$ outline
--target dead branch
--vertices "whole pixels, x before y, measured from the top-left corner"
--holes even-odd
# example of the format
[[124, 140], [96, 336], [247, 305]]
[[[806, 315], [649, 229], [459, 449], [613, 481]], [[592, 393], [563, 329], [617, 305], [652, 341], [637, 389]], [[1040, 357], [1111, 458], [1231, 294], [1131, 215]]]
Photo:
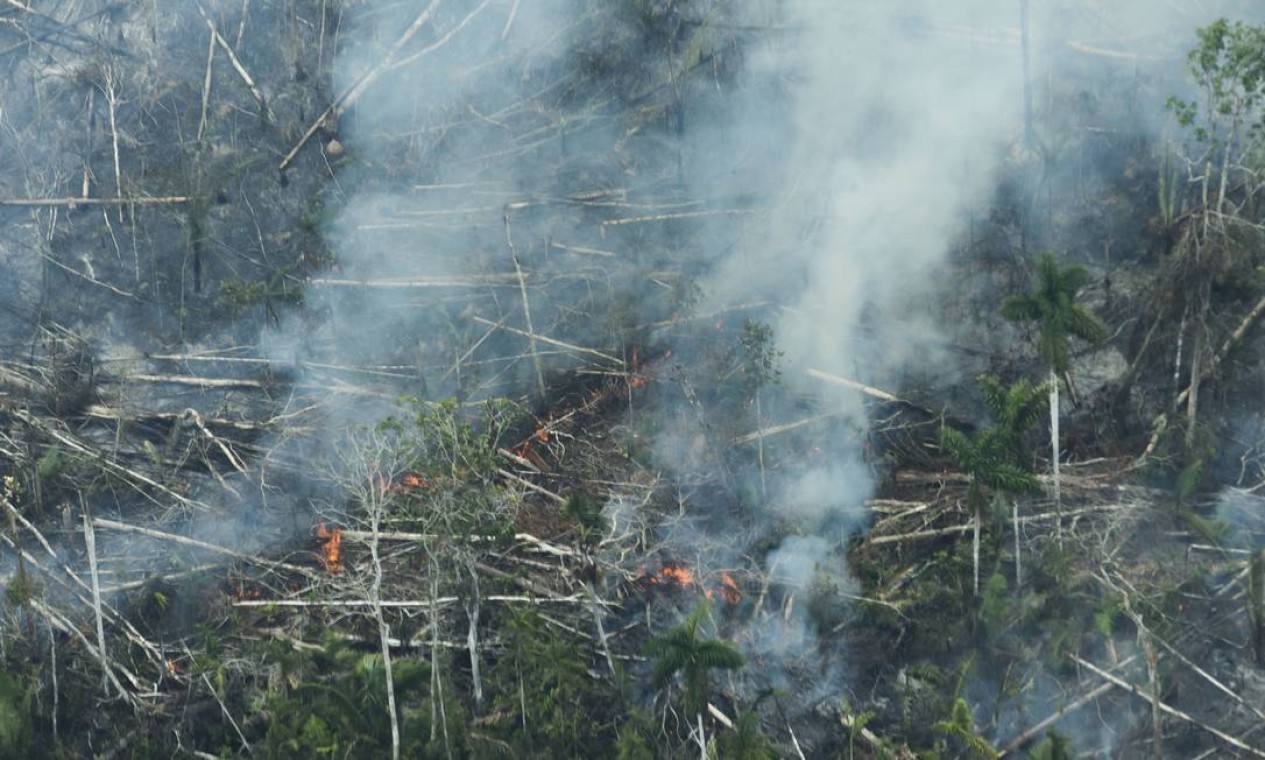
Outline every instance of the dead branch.
[[754, 215], [756, 211], [745, 209], [728, 209], [725, 210], [682, 212], [675, 213], [610, 219], [601, 222], [600, 226], [604, 232], [606, 227], [657, 222], [661, 222], [719, 216], [745, 216]]
[[578, 346], [551, 338], [499, 324], [483, 318], [475, 316], [472, 320], [481, 324], [522, 336], [537, 341], [579, 353], [595, 356], [618, 366], [625, 365], [622, 360], [608, 354], [589, 348]]
[[[519, 278], [513, 274], [484, 274], [459, 276], [419, 278], [357, 280], [326, 278], [313, 278], [306, 281], [308, 285], [318, 287], [347, 287], [397, 289], [436, 288], [457, 288], [518, 287]], [[532, 279], [531, 273], [524, 273], [523, 278]]]
[[736, 445], [741, 445], [754, 442], [760, 439], [785, 433], [826, 420], [841, 416], [842, 412], [832, 412], [811, 417], [791, 423], [773, 426], [733, 438], [731, 442]]
[[175, 500], [182, 505], [192, 509], [203, 505], [162, 485], [142, 474], [120, 464], [92, 449], [68, 434], [63, 433], [32, 415], [17, 410], [14, 415], [30, 426], [48, 435], [77, 453], [83, 454], [128, 480], [134, 481], [150, 487]]
[[[53, 627], [78, 639], [88, 652], [96, 658], [102, 667], [106, 678], [119, 694], [135, 706], [140, 706], [136, 695], [123, 686], [114, 671], [105, 652], [98, 649], [89, 640], [76, 626], [39, 600], [33, 598], [27, 601], [30, 607], [45, 617]], [[129, 677], [129, 681], [140, 691], [141, 680], [119, 665], [119, 670]]]
[[998, 759], [1013, 752], [1039, 736], [1064, 717], [1080, 709], [1117, 686], [1113, 683], [1109, 682], [1097, 687], [1080, 697], [1066, 704], [1062, 705], [1052, 714], [1021, 733], [998, 752]]
[[187, 385], [205, 388], [215, 388], [238, 389], [244, 388], [261, 389], [266, 387], [264, 383], [258, 380], [172, 375], [138, 374], [123, 375], [124, 380], [139, 382]]
[[1160, 711], [1196, 726], [1229, 745], [1257, 757], [1265, 758], [1265, 752], [1250, 746], [1235, 737], [1206, 724], [1186, 713], [1168, 705], [1139, 687], [1100, 668], [1074, 654], [1068, 654], [1071, 659], [1100, 677], [1146, 701], [1155, 705]]
[[899, 398], [885, 391], [836, 375], [810, 368], [806, 370], [806, 375], [830, 384], [858, 391], [873, 398], [888, 402], [905, 403]]
[[[579, 553], [571, 549], [553, 544], [526, 533], [515, 533], [514, 540], [528, 544], [541, 553], [562, 557], [578, 557]], [[442, 538], [452, 541], [455, 537], [436, 534], [381, 531], [377, 537], [382, 540], [408, 541], [422, 543]], [[342, 535], [345, 540], [370, 540], [372, 535], [369, 531], [343, 530]], [[477, 543], [494, 541], [500, 539], [490, 536], [476, 536], [467, 537], [469, 541]]]
[[503, 469], [497, 468], [496, 473], [525, 487], [548, 498], [558, 504], [563, 505], [567, 504], [567, 499], [549, 490], [537, 485]]
[[[215, 40], [228, 57], [232, 66], [241, 78], [260, 107], [262, 119], [267, 122], [272, 122], [272, 117], [265, 96], [235, 52], [227, 40], [221, 35], [213, 21], [207, 14], [199, 1], [196, 5], [199, 12], [207, 24]], [[209, 85], [210, 75], [208, 72], [207, 79]]]
[[154, 205], [167, 205], [188, 203], [191, 198], [187, 196], [167, 196], [163, 197], [89, 198], [80, 197], [62, 198], [44, 198], [0, 199], [0, 206], [47, 207], [107, 206]]
[[440, 4], [442, 0], [432, 0], [388, 49], [383, 59], [363, 73], [345, 90], [334, 101], [312, 124], [277, 167], [281, 171], [285, 171], [309, 140], [321, 127], [330, 123], [340, 114], [355, 103], [367, 88], [388, 69], [393, 60], [403, 47], [427, 24]]
[[92, 522], [95, 527], [133, 533], [209, 551], [246, 562], [275, 570], [283, 570], [301, 574], [311, 578], [320, 577], [316, 572], [308, 568], [270, 560], [199, 540], [102, 518], [93, 518]]
[[954, 526], [938, 529], [884, 536], [870, 537], [866, 542], [872, 545], [879, 545], [931, 538], [969, 532], [973, 530], [973, 523], [971, 524]]
[[[362, 608], [371, 607], [376, 603], [371, 600], [358, 599], [340, 600], [308, 600], [286, 599], [275, 600], [257, 599], [242, 599], [231, 602], [234, 607], [322, 608]], [[503, 603], [540, 605], [553, 603], [574, 604], [584, 604], [588, 602], [584, 595], [576, 594], [569, 596], [557, 596], [547, 597], [495, 595], [482, 597], [482, 600]], [[449, 596], [428, 600], [382, 600], [380, 603], [383, 608], [402, 609], [429, 609], [432, 605], [441, 606], [449, 606], [462, 601], [460, 597]]]
[[526, 468], [538, 473], [541, 472], [540, 468], [531, 461], [523, 457], [519, 456], [508, 450], [503, 448], [498, 448], [497, 453], [504, 458]]

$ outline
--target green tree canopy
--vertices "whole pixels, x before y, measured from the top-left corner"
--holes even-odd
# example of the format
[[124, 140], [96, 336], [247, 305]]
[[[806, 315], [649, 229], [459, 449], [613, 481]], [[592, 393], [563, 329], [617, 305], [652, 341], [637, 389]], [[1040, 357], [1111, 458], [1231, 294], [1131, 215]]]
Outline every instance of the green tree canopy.
[[699, 637], [699, 626], [708, 609], [708, 604], [702, 603], [681, 623], [651, 640], [647, 646], [647, 653], [655, 659], [652, 670], [652, 685], [657, 689], [665, 688], [679, 672], [684, 684], [683, 705], [688, 714], [699, 714], [705, 711], [710, 698], [709, 676], [712, 669], [736, 670], [744, 665], [744, 657], [733, 646], [719, 639], [704, 639]]
[[1077, 294], [1090, 279], [1087, 270], [1080, 266], [1060, 267], [1054, 252], [1045, 252], [1038, 260], [1031, 291], [1026, 294], [1010, 296], [1002, 304], [1001, 313], [1008, 320], [1021, 323], [1036, 322], [1039, 330], [1038, 343], [1041, 354], [1047, 365], [1057, 373], [1065, 373], [1069, 366], [1069, 343], [1071, 338], [1078, 338], [1092, 345], [1101, 345], [1107, 338], [1106, 327], [1098, 317], [1076, 301]]

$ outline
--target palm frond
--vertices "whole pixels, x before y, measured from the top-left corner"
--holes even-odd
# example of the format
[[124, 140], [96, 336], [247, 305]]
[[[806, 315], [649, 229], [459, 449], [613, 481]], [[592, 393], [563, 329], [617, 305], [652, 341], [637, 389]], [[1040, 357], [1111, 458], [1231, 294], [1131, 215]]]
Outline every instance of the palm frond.
[[996, 420], [1000, 420], [1004, 417], [1007, 404], [1008, 391], [1000, 380], [990, 375], [984, 374], [977, 377], [977, 383], [982, 399]]
[[1073, 304], [1067, 311], [1065, 319], [1067, 332], [1095, 346], [1102, 344], [1108, 337], [1107, 328], [1100, 318], [1083, 306]]
[[1001, 315], [1009, 321], [1022, 322], [1036, 321], [1042, 318], [1042, 304], [1038, 299], [1028, 295], [1013, 295], [1006, 298], [1001, 305], [1000, 310]]
[[940, 432], [940, 444], [960, 466], [970, 469], [970, 463], [977, 457], [973, 440], [962, 432], [944, 425]]
[[989, 471], [984, 479], [987, 485], [995, 489], [1011, 494], [1033, 493], [1040, 490], [1040, 483], [1033, 474], [1013, 464], [1004, 463], [998, 465]]
[[1061, 269], [1059, 273], [1059, 283], [1061, 291], [1073, 296], [1089, 282], [1090, 278], [1089, 272], [1082, 266], [1076, 265], [1071, 266]]
[[699, 643], [696, 650], [696, 661], [707, 668], [715, 668], [733, 670], [741, 668], [745, 663], [744, 657], [735, 647], [719, 639], [710, 639]]

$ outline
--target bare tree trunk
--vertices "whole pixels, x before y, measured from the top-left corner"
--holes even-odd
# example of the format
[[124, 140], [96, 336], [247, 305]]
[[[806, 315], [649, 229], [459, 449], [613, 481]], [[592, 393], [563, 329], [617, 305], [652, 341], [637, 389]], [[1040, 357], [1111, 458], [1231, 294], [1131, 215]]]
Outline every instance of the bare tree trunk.
[[707, 743], [706, 735], [704, 729], [703, 717], [702, 712], [699, 712], [697, 717], [698, 727], [698, 738], [700, 749], [700, 760], [708, 760]]
[[973, 562], [974, 596], [979, 597], [980, 536], [981, 524], [981, 507], [977, 504], [975, 508], [975, 512], [973, 524]]
[[1022, 585], [1021, 554], [1021, 541], [1020, 530], [1019, 509], [1018, 502], [1014, 501], [1012, 507], [1014, 538], [1015, 564], [1015, 587], [1017, 594], [1020, 590]]
[[[88, 556], [98, 648], [101, 654], [103, 668], [108, 672], [110, 667], [105, 642], [97, 556], [95, 542], [95, 535], [92, 520], [86, 508], [82, 516], [84, 524], [86, 549]], [[108, 683], [103, 680], [103, 689], [107, 688]]]
[[369, 515], [371, 523], [372, 538], [370, 542], [370, 551], [373, 568], [373, 580], [370, 590], [370, 595], [379, 632], [380, 645], [386, 684], [387, 702], [391, 731], [393, 760], [400, 760], [400, 731], [393, 679], [393, 672], [389, 641], [390, 637], [390, 630], [385, 618], [381, 601], [381, 587], [383, 572], [379, 552], [380, 517], [383, 506], [381, 502], [375, 499], [369, 503]]
[[1189, 394], [1187, 400], [1187, 423], [1185, 437], [1185, 441], [1188, 452], [1192, 449], [1195, 442], [1198, 413], [1198, 404], [1201, 381], [1201, 367], [1204, 342], [1204, 332], [1202, 323], [1196, 323], [1192, 349]]
[[465, 604], [468, 620], [468, 632], [467, 636], [472, 679], [472, 686], [476, 715], [481, 712], [483, 700], [483, 687], [481, 679], [478, 643], [478, 627], [480, 612], [480, 594], [477, 573], [472, 565], [469, 569], [471, 577], [471, 583], [472, 597]]
[[438, 575], [439, 569], [436, 563], [432, 561], [430, 586], [431, 600], [431, 669], [432, 673], [431, 714], [432, 719], [431, 734], [431, 742], [436, 739], [436, 723], [440, 727], [443, 737], [446, 756], [451, 760], [452, 751], [446, 716], [446, 708], [444, 701], [441, 665], [439, 660], [440, 644], [440, 613], [436, 602], [439, 596], [438, 583]]
[[1059, 517], [1056, 534], [1061, 540], [1062, 534], [1062, 511], [1060, 473], [1060, 446], [1059, 419], [1060, 415], [1059, 392], [1059, 379], [1052, 366], [1049, 373], [1049, 391], [1050, 425], [1052, 456], [1052, 475], [1055, 504]]
[[758, 462], [761, 490], [761, 504], [767, 502], [767, 492], [765, 462], [765, 455], [763, 439], [763, 421], [759, 388], [755, 394], [757, 441]]
[[1033, 123], [1033, 112], [1030, 70], [1028, 6], [1030, 0], [1020, 0], [1020, 22], [1023, 89], [1023, 113], [1026, 145], [1032, 149], [1035, 145], [1035, 135]]

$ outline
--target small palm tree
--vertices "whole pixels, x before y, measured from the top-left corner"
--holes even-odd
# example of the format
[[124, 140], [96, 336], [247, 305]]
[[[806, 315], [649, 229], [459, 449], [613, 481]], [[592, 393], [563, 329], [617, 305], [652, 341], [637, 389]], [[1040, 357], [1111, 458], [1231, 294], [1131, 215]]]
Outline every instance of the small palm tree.
[[974, 516], [973, 554], [974, 576], [974, 595], [979, 595], [980, 528], [988, 491], [1014, 495], [1035, 490], [1038, 486], [1036, 479], [1020, 462], [1019, 439], [1025, 428], [1035, 420], [1034, 399], [1040, 393], [1025, 382], [1006, 388], [992, 378], [980, 378], [982, 394], [999, 424], [982, 429], [970, 435], [948, 427], [941, 428], [941, 445], [958, 463], [968, 476], [967, 506]]
[[1061, 512], [1059, 418], [1059, 378], [1067, 376], [1070, 364], [1069, 342], [1074, 337], [1096, 346], [1102, 344], [1107, 338], [1106, 327], [1098, 317], [1076, 301], [1077, 293], [1089, 280], [1088, 271], [1078, 265], [1060, 269], [1055, 253], [1045, 252], [1038, 260], [1032, 289], [1028, 294], [1011, 296], [1001, 306], [1001, 315], [1012, 322], [1037, 323], [1039, 350], [1049, 369], [1049, 403], [1051, 427], [1052, 471], [1056, 506]]
[[714, 669], [736, 670], [744, 665], [744, 657], [732, 645], [719, 639], [704, 639], [699, 637], [698, 627], [710, 608], [704, 601], [680, 624], [655, 637], [647, 644], [646, 652], [655, 659], [652, 669], [652, 685], [657, 689], [663, 689], [679, 672], [683, 682], [683, 706], [687, 714], [697, 716], [700, 746], [706, 755], [706, 740], [703, 730], [703, 715], [710, 700], [710, 672]]
[[[1021, 442], [1023, 434], [1034, 425], [1039, 418], [1043, 408], [1042, 396], [1046, 389], [1043, 385], [1034, 386], [1024, 379], [1007, 386], [992, 376], [983, 375], [978, 378], [978, 385], [983, 399], [992, 414], [995, 424], [995, 433], [999, 438], [1003, 452], [1009, 454], [1009, 462], [1027, 472], [1031, 472], [1031, 462], [1026, 460]], [[1012, 500], [1012, 516], [1015, 547], [1015, 586], [1018, 591], [1022, 583], [1022, 574], [1018, 500]], [[1035, 480], [1030, 485], [1035, 486]]]

